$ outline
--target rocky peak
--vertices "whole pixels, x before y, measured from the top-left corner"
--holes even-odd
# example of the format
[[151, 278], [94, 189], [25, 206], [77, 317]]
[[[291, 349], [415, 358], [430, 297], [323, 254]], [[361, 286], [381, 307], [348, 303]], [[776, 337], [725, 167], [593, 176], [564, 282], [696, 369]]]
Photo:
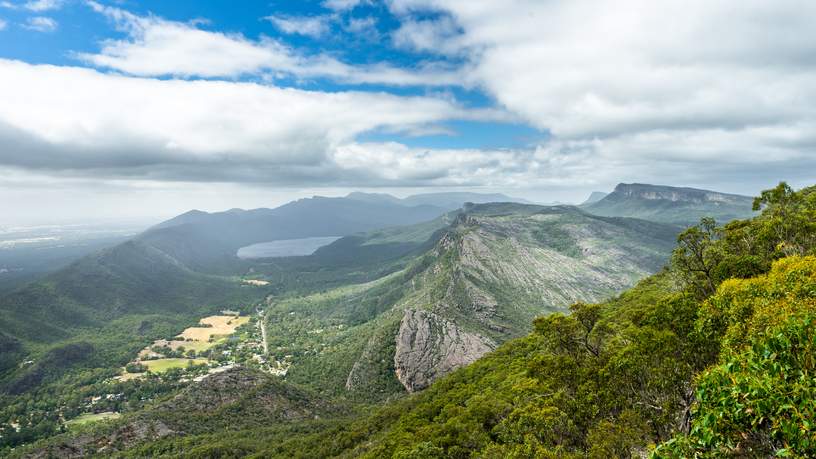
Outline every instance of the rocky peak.
[[738, 195], [691, 188], [663, 186], [634, 183], [630, 184], [620, 183], [616, 187], [612, 193], [621, 197], [645, 199], [646, 200], [666, 200], [674, 202], [702, 203], [709, 202], [734, 203], [740, 203], [750, 199], [749, 197]]

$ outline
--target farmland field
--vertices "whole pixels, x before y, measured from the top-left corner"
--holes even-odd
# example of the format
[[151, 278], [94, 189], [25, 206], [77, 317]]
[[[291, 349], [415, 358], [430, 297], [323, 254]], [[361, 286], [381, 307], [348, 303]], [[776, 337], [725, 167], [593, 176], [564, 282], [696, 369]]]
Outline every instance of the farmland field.
[[[248, 322], [250, 317], [240, 317], [224, 315], [206, 317], [200, 320], [200, 323], [204, 325], [210, 325], [210, 327], [191, 327], [184, 330], [179, 336], [187, 340], [208, 342], [212, 336], [231, 335], [240, 326]], [[185, 348], [189, 348], [185, 343]]]
[[176, 350], [182, 347], [187, 351], [192, 350], [196, 351], [197, 353], [205, 351], [210, 348], [218, 344], [224, 340], [222, 339], [215, 339], [211, 341], [170, 341], [169, 347], [174, 350]]
[[227, 337], [233, 334], [237, 328], [249, 322], [251, 318], [247, 316], [225, 315], [213, 315], [201, 319], [198, 326], [187, 328], [173, 340], [160, 339], [155, 341], [152, 345], [141, 350], [133, 362], [147, 367], [147, 372], [129, 373], [124, 368], [121, 374], [116, 378], [120, 381], [127, 381], [142, 378], [148, 372], [156, 374], [165, 372], [172, 368], [186, 368], [192, 361], [192, 365], [205, 365], [210, 363], [210, 359], [202, 358], [184, 358], [183, 354], [167, 352], [167, 347], [172, 351], [194, 351], [197, 355], [208, 350], [213, 347], [226, 341]]

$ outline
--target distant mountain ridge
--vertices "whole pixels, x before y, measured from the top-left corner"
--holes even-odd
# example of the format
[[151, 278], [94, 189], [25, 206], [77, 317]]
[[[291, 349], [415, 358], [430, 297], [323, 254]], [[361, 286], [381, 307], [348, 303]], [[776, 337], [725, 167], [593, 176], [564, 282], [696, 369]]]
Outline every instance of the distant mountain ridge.
[[316, 197], [300, 199], [272, 209], [262, 208], [249, 210], [233, 209], [222, 212], [208, 213], [196, 210], [188, 212], [153, 227], [137, 238], [167, 253], [191, 269], [213, 273], [223, 273], [232, 271], [241, 264], [236, 254], [241, 247], [269, 241], [317, 237], [338, 237], [393, 226], [410, 225], [434, 219], [447, 211], [445, 207], [429, 205], [408, 206], [389, 202], [385, 200]]
[[[327, 204], [350, 203], [364, 203], [368, 205], [391, 205], [411, 208], [413, 207], [438, 213], [431, 218], [441, 215], [445, 212], [460, 208], [467, 202], [475, 203], [504, 202], [531, 203], [525, 199], [512, 197], [499, 193], [446, 192], [417, 194], [402, 198], [385, 193], [352, 192], [344, 197], [332, 197], [316, 196], [295, 200], [275, 208], [261, 208], [244, 210], [239, 208], [235, 208], [219, 212], [206, 212], [194, 209], [153, 226], [152, 230], [185, 224], [194, 224], [205, 223], [217, 218], [223, 218], [229, 216], [236, 216], [244, 219], [249, 218], [276, 215], [292, 216], [300, 212], [316, 209]], [[389, 226], [397, 226], [399, 222], [394, 222]]]
[[599, 191], [593, 191], [590, 195], [582, 204], [583, 205], [591, 204], [601, 200], [602, 199], [608, 195], [608, 193]]
[[754, 215], [752, 210], [753, 198], [746, 196], [693, 188], [664, 186], [635, 183], [630, 184], [620, 183], [610, 194], [595, 202], [582, 205], [582, 208], [591, 213], [603, 216], [631, 217], [685, 226], [696, 224], [703, 217], [712, 217], [719, 222], [724, 223], [731, 220], [749, 218]]
[[404, 198], [400, 198], [384, 193], [375, 193], [353, 192], [346, 196], [346, 198], [371, 202], [385, 202], [407, 206], [430, 205], [444, 208], [448, 210], [454, 210], [460, 208], [465, 203], [513, 202], [531, 204], [530, 201], [520, 198], [513, 197], [500, 193], [447, 192], [415, 194]]

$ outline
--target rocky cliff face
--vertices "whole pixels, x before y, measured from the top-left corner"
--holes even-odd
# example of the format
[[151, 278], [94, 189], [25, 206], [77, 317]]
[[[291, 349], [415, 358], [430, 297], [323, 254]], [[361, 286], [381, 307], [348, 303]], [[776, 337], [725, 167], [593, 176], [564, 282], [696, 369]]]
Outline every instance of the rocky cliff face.
[[440, 376], [448, 373], [457, 368], [468, 365], [496, 347], [494, 342], [478, 334], [466, 332], [452, 322], [428, 311], [410, 309], [405, 311], [396, 339], [397, 344], [394, 359], [397, 378], [409, 392], [424, 389]]
[[599, 201], [582, 205], [585, 210], [597, 215], [615, 217], [631, 217], [686, 226], [695, 224], [703, 217], [711, 217], [721, 223], [736, 219], [750, 218], [753, 214], [752, 207], [753, 199], [750, 197], [707, 190], [640, 184], [619, 184], [614, 191]]
[[674, 202], [702, 203], [707, 202], [715, 202], [735, 204], [746, 204], [752, 199], [745, 196], [698, 189], [650, 185], [646, 184], [622, 184], [617, 185], [613, 192], [629, 198], [637, 198], [649, 200], [666, 200]]

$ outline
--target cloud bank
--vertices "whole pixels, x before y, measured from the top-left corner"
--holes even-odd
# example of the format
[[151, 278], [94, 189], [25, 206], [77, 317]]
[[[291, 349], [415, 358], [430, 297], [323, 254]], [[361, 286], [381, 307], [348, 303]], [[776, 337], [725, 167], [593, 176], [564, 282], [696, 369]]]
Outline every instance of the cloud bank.
[[374, 162], [364, 168], [343, 150], [361, 133], [379, 129], [400, 132], [417, 131], [447, 119], [492, 119], [502, 115], [491, 110], [466, 110], [451, 101], [428, 97], [410, 97], [368, 92], [346, 92], [330, 93], [279, 88], [262, 84], [210, 81], [160, 80], [107, 74], [85, 68], [32, 65], [18, 61], [0, 60], [0, 140], [6, 147], [0, 150], [0, 163], [9, 166], [66, 173], [169, 180], [259, 182], [282, 185], [302, 182], [315, 185], [366, 179], [415, 180], [411, 171], [380, 171]]
[[[643, 161], [651, 161], [656, 175], [691, 167], [701, 172], [710, 166], [744, 168], [751, 175], [755, 165], [765, 164], [769, 175], [782, 179], [792, 163], [804, 167], [816, 166], [814, 134], [816, 120], [816, 3], [800, 0], [760, 1], [649, 0], [544, 2], [532, 0], [507, 1], [391, 0], [388, 7], [404, 21], [396, 36], [400, 44], [443, 54], [464, 53], [469, 58], [471, 81], [492, 95], [503, 108], [522, 117], [533, 126], [550, 131], [556, 141], [594, 145], [587, 161], [599, 164], [612, 160], [637, 166]], [[446, 37], [441, 46], [428, 43], [428, 37]], [[431, 12], [440, 15], [436, 21], [417, 20]]]
[[[295, 49], [278, 38], [249, 39], [243, 35], [206, 29], [202, 24], [170, 21], [155, 15], [140, 16], [92, 1], [87, 4], [110, 20], [124, 36], [102, 42], [98, 51], [76, 54], [77, 62], [93, 68], [35, 65], [0, 59], [0, 142], [9, 147], [0, 151], [0, 166], [65, 176], [100, 176], [134, 180], [224, 182], [294, 186], [421, 187], [448, 186], [526, 189], [607, 188], [619, 181], [643, 181], [722, 188], [748, 193], [781, 179], [812, 181], [816, 158], [816, 3], [803, 0], [674, 0], [572, 1], [506, 0], [388, 0], [387, 7], [398, 23], [385, 41], [402, 53], [416, 53], [421, 63], [409, 66], [404, 61], [352, 64], [333, 54]], [[550, 134], [547, 140], [516, 149], [418, 148], [397, 141], [363, 142], [362, 135], [374, 131], [412, 135], [444, 132], [443, 123], [453, 120], [518, 120]], [[282, 33], [320, 38], [329, 33], [321, 18], [274, 16], [269, 18]], [[370, 33], [376, 19], [351, 17], [361, 1], [329, 0], [324, 2], [351, 32]], [[286, 89], [275, 85], [282, 78], [325, 81], [358, 87], [355, 91]], [[455, 93], [478, 91], [492, 108], [471, 109], [456, 101]], [[426, 96], [405, 96], [405, 87], [426, 89]]]

